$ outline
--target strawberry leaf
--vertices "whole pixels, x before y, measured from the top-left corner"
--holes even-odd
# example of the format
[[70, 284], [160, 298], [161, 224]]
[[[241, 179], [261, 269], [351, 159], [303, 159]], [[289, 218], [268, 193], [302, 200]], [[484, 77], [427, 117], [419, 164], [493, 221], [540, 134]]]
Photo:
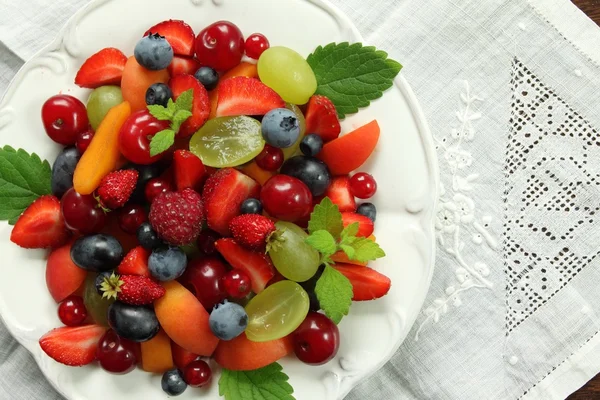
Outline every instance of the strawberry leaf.
[[174, 144], [175, 132], [171, 129], [165, 129], [155, 134], [152, 138], [150, 145], [150, 156], [152, 157], [163, 152], [167, 150]]
[[265, 367], [250, 371], [232, 371], [227, 369], [223, 369], [219, 381], [219, 395], [223, 396], [226, 400], [294, 400], [292, 386], [288, 383], [289, 377], [282, 370], [281, 364], [274, 363]]

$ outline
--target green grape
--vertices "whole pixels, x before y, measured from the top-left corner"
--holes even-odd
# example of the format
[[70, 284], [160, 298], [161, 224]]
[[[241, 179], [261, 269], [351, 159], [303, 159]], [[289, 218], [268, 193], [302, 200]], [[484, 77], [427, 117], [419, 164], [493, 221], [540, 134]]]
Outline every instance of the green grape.
[[94, 131], [96, 130], [110, 109], [115, 106], [122, 103], [123, 101], [122, 93], [120, 87], [116, 86], [103, 86], [93, 90], [88, 99], [87, 108], [88, 119]]
[[255, 119], [247, 116], [237, 116], [233, 117], [222, 117], [211, 119], [197, 132], [193, 136], [190, 141], [190, 151], [200, 158], [205, 165], [218, 168], [238, 166], [251, 160], [261, 152], [265, 144], [261, 131], [261, 123]]
[[257, 64], [258, 72], [261, 81], [274, 90], [287, 102], [295, 104], [305, 104], [315, 92], [317, 88], [317, 83], [315, 75], [307, 61], [299, 54], [293, 50], [286, 47], [276, 46], [268, 49], [262, 53]]
[[85, 285], [83, 299], [88, 313], [96, 323], [104, 326], [108, 326], [107, 317], [108, 308], [114, 301], [114, 299], [109, 300], [103, 297], [97, 292], [95, 284], [95, 274], [89, 274], [86, 280]]
[[301, 110], [296, 104], [286, 103], [286, 108], [290, 109], [295, 113], [299, 123], [300, 130], [300, 134], [296, 142], [291, 146], [287, 148], [282, 149], [284, 155], [284, 159], [288, 159], [295, 155], [299, 154], [299, 148], [300, 144], [306, 133], [306, 123], [305, 118]]
[[275, 267], [284, 277], [290, 280], [298, 282], [304, 282], [311, 278], [316, 272], [320, 264], [320, 253], [304, 241], [309, 236], [303, 229], [292, 223], [283, 221], [279, 221], [275, 224], [279, 232], [269, 248], [268, 252]]
[[310, 301], [307, 293], [298, 283], [290, 281], [280, 281], [268, 287], [250, 300], [245, 309], [248, 315], [248, 325], [245, 332], [248, 339], [257, 342], [264, 342], [281, 338], [286, 336], [296, 330], [306, 317], [309, 310]]

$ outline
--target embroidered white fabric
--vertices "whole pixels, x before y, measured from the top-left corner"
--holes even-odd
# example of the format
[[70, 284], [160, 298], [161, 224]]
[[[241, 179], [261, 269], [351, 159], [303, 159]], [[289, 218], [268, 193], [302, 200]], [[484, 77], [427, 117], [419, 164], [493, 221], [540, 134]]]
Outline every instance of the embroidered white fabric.
[[[438, 248], [436, 271], [423, 312], [408, 338], [390, 363], [348, 395], [347, 399], [561, 399], [600, 371], [600, 264], [597, 257], [600, 250], [600, 112], [600, 30], [567, 0], [382, 0], [376, 3], [357, 0], [333, 0], [354, 21], [368, 42], [386, 50], [405, 66], [403, 71], [421, 102], [434, 135], [440, 162], [442, 193], [436, 221]], [[0, 0], [0, 93], [21, 64], [48, 41], [85, 0], [56, 0], [48, 7], [43, 0]], [[60, 399], [44, 381], [30, 357], [1, 328], [0, 335], [0, 399]]]

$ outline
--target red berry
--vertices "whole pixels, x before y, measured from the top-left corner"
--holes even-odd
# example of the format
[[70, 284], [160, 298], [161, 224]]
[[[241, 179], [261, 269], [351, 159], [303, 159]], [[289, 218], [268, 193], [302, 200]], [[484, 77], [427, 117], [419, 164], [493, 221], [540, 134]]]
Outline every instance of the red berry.
[[93, 129], [90, 127], [89, 129], [79, 134], [76, 140], [76, 146], [80, 154], [83, 154], [86, 150], [93, 139], [94, 133]]
[[377, 188], [377, 184], [372, 175], [362, 172], [360, 172], [352, 176], [349, 183], [351, 192], [353, 196], [363, 199], [367, 199], [373, 196], [376, 192]]
[[245, 44], [245, 50], [247, 56], [254, 59], [258, 59], [262, 53], [270, 47], [270, 44], [267, 38], [263, 35], [259, 33], [254, 33], [247, 38]]
[[123, 156], [134, 163], [146, 165], [151, 164], [161, 159], [166, 153], [164, 152], [152, 157], [150, 155], [150, 142], [152, 137], [158, 132], [169, 128], [169, 121], [161, 121], [152, 116], [146, 109], [134, 113], [128, 118], [120, 129], [119, 138], [119, 148]]
[[193, 190], [188, 188], [177, 192], [168, 192], [159, 194], [152, 203], [149, 215], [149, 220], [153, 228], [162, 239], [171, 244], [177, 246], [186, 245], [196, 241], [202, 228], [202, 223], [204, 219], [204, 209], [201, 197], [198, 193]]
[[184, 380], [189, 386], [194, 387], [201, 387], [206, 385], [210, 381], [212, 374], [210, 367], [205, 361], [201, 360], [195, 360], [186, 366], [183, 372], [183, 376]]
[[113, 210], [122, 207], [128, 201], [134, 190], [137, 184], [138, 175], [139, 175], [138, 171], [133, 169], [129, 169], [125, 170], [120, 170], [111, 172], [103, 178], [96, 192], [100, 203], [105, 207]]
[[217, 250], [216, 251], [215, 243], [220, 237], [220, 235], [213, 231], [209, 230], [203, 230], [200, 234], [198, 238], [197, 243], [199, 249], [203, 254], [207, 255], [211, 255], [215, 254]]
[[145, 195], [148, 202], [152, 203], [157, 196], [162, 193], [169, 192], [173, 192], [173, 187], [169, 181], [163, 178], [159, 177], [150, 180], [146, 183], [145, 190]]
[[139, 352], [137, 343], [131, 341], [118, 336], [111, 328], [101, 337], [96, 352], [96, 356], [101, 367], [108, 372], [115, 374], [125, 374], [132, 371], [135, 367], [137, 362], [137, 355]]
[[266, 144], [261, 152], [255, 159], [257, 165], [264, 170], [269, 171], [275, 171], [279, 169], [284, 161], [284, 155], [282, 149]]
[[225, 264], [219, 259], [215, 257], [204, 257], [206, 258], [195, 259], [189, 262], [184, 273], [180, 279], [180, 282], [193, 293], [207, 310], [212, 310], [213, 307], [227, 298], [227, 295], [223, 289], [222, 284], [223, 277], [228, 273]]
[[262, 215], [256, 214], [243, 214], [233, 218], [230, 223], [230, 230], [234, 238], [238, 243], [247, 248], [253, 250], [264, 250], [269, 237], [276, 229], [274, 222], [270, 219]]
[[239, 64], [244, 53], [244, 38], [239, 28], [234, 24], [228, 21], [219, 21], [210, 25], [201, 31], [197, 36], [195, 44], [196, 55], [199, 61], [204, 65], [209, 66], [217, 70], [222, 71], [228, 70]]
[[127, 206], [126, 206], [119, 211], [118, 220], [120, 228], [125, 232], [129, 234], [136, 234], [137, 230], [141, 224], [147, 221], [147, 214], [145, 210], [142, 206], [132, 204]]
[[81, 101], [74, 97], [69, 95], [57, 95], [48, 99], [42, 107], [42, 118], [45, 130], [48, 136], [54, 141], [60, 144], [67, 145], [72, 145], [76, 143], [78, 135], [88, 129], [89, 122], [85, 105]]
[[251, 289], [251, 281], [249, 276], [245, 272], [238, 270], [232, 270], [223, 277], [223, 287], [226, 292], [230, 297], [235, 298], [244, 298], [250, 293]]
[[95, 198], [91, 195], [81, 195], [71, 188], [63, 195], [61, 202], [61, 210], [67, 227], [72, 230], [77, 231], [83, 234], [97, 233], [103, 229], [105, 224], [106, 216], [104, 212], [99, 206]]
[[87, 310], [85, 306], [84, 302], [82, 298], [78, 296], [68, 296], [64, 301], [59, 304], [58, 312], [59, 318], [64, 325], [69, 326], [78, 326], [82, 324], [87, 317]]
[[306, 318], [293, 334], [294, 350], [297, 357], [306, 364], [315, 365], [320, 365], [325, 363], [334, 358], [338, 350], [340, 342], [339, 335], [339, 330], [336, 324], [324, 315], [316, 312], [309, 312]]
[[303, 182], [296, 178], [282, 174], [274, 176], [267, 181], [263, 187], [261, 192], [260, 199], [266, 212], [272, 217], [283, 220], [293, 222], [297, 221], [309, 215], [313, 207], [313, 200], [312, 195], [309, 189]]

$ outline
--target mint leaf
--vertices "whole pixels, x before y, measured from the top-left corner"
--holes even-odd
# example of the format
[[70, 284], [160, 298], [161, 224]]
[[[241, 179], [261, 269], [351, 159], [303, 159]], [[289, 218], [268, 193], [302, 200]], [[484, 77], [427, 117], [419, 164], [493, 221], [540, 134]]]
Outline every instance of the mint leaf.
[[171, 129], [165, 129], [155, 134], [152, 138], [150, 145], [150, 156], [152, 157], [163, 152], [167, 150], [174, 144], [175, 132]]
[[347, 255], [350, 260], [353, 260], [355, 256], [355, 250], [352, 246], [344, 244], [341, 244], [340, 247], [343, 252]]
[[357, 238], [350, 246], [354, 249], [354, 253], [352, 256], [346, 252], [347, 255], [353, 260], [364, 262], [372, 261], [385, 256], [385, 252], [380, 247], [377, 243], [367, 238], [362, 238]]
[[307, 237], [305, 241], [314, 248], [322, 254], [322, 257], [326, 258], [334, 254], [337, 249], [337, 245], [335, 240], [333, 236], [328, 231], [324, 230], [319, 230], [312, 233]]
[[293, 396], [293, 388], [288, 382], [289, 377], [282, 372], [282, 366], [276, 362], [265, 367], [256, 370], [248, 371], [232, 371], [227, 369], [223, 369], [219, 381], [219, 395], [223, 396], [226, 400], [295, 400]]
[[171, 128], [174, 132], [178, 132], [181, 126], [188, 118], [192, 116], [192, 114], [190, 111], [182, 110], [178, 110], [175, 115], [172, 122], [171, 127]]
[[47, 161], [43, 161], [34, 153], [29, 154], [23, 149], [16, 150], [9, 146], [4, 146], [0, 151], [0, 220], [8, 220], [9, 224], [14, 225], [21, 214], [34, 200], [43, 195], [51, 194], [51, 167]]
[[191, 112], [193, 104], [193, 89], [189, 89], [178, 96], [175, 102], [175, 104], [177, 108], [177, 110], [182, 110], [186, 111]]
[[311, 213], [310, 220], [308, 224], [308, 231], [311, 233], [321, 230], [327, 231], [336, 239], [338, 238], [343, 229], [342, 216], [337, 205], [333, 204], [331, 200], [326, 196], [319, 204], [315, 206], [313, 212]]
[[148, 105], [147, 108], [151, 115], [155, 117], [156, 119], [161, 120], [170, 121], [173, 117], [174, 116], [173, 111], [160, 105]]
[[360, 43], [351, 44], [345, 43], [330, 43], [324, 47], [320, 46], [308, 56], [307, 61], [315, 74], [318, 84], [316, 93], [328, 97], [334, 104], [340, 118], [344, 118], [346, 114], [356, 113], [359, 107], [365, 107], [369, 105], [371, 100], [381, 97], [383, 91], [391, 87], [394, 79], [403, 66], [397, 62], [388, 58], [388, 54], [371, 46], [364, 46]]
[[345, 227], [341, 233], [341, 243], [344, 244], [350, 244], [356, 239], [355, 237], [358, 232], [359, 228], [359, 222], [355, 222]]
[[353, 292], [353, 287], [349, 280], [342, 274], [330, 266], [326, 266], [323, 273], [317, 282], [315, 290], [320, 305], [325, 313], [334, 323], [339, 324], [343, 317], [348, 314], [352, 302]]

